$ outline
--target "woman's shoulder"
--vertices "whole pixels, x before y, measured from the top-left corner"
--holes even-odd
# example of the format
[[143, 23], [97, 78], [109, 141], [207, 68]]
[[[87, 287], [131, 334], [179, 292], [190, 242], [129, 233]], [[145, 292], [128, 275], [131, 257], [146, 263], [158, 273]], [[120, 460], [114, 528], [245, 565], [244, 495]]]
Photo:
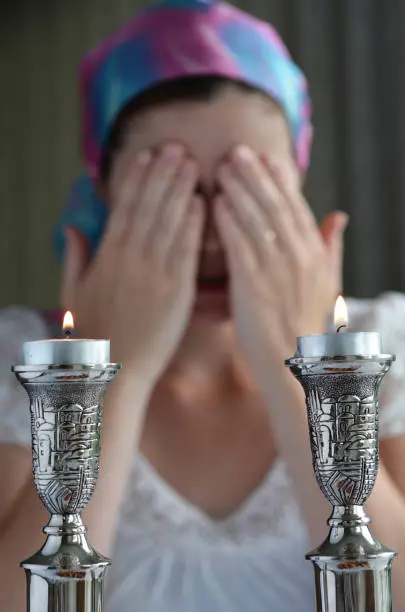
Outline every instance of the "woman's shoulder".
[[386, 438], [405, 434], [405, 407], [403, 399], [405, 391], [405, 294], [392, 292], [369, 300], [348, 300], [349, 320], [349, 328], [354, 331], [377, 331], [382, 335], [383, 352], [395, 355], [396, 359], [385, 378], [381, 389], [380, 400], [380, 438]]
[[402, 341], [405, 349], [405, 293], [395, 292], [388, 292], [372, 299], [360, 299], [348, 298], [349, 324], [350, 329], [354, 331], [378, 331], [383, 335], [383, 340], [391, 341], [394, 335], [396, 342]]
[[30, 446], [31, 439], [28, 400], [26, 393], [11, 371], [12, 365], [21, 363], [22, 347], [23, 343], [27, 341], [49, 338], [49, 326], [43, 313], [27, 308], [16, 306], [0, 309], [0, 443], [15, 444], [26, 446]]
[[27, 334], [31, 336], [34, 332], [44, 332], [47, 328], [48, 311], [43, 311], [23, 306], [15, 305], [11, 306], [0, 308], [0, 329], [3, 330], [7, 328], [14, 329], [14, 331], [26, 331]]
[[43, 339], [49, 337], [49, 327], [44, 313], [33, 309], [17, 306], [12, 306], [6, 308], [0, 309], [0, 358], [3, 362], [4, 358], [9, 361], [9, 358], [18, 359], [21, 355], [22, 344], [27, 341]]

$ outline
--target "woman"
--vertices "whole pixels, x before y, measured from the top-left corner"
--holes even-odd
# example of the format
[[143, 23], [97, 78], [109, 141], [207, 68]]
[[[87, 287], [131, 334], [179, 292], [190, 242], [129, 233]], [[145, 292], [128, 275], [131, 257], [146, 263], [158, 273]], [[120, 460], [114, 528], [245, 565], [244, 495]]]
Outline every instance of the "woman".
[[[329, 509], [313, 478], [303, 393], [282, 362], [294, 352], [296, 335], [322, 332], [339, 289], [345, 215], [336, 211], [318, 228], [300, 189], [308, 161], [310, 134], [309, 105], [304, 78], [291, 60], [273, 28], [227, 5], [193, 0], [186, 3], [173, 0], [144, 11], [85, 58], [82, 73], [84, 155], [90, 180], [79, 181], [60, 224], [66, 243], [61, 305], [74, 311], [81, 335], [111, 338], [113, 356], [125, 366], [107, 394], [104, 411], [102, 463], [98, 486], [85, 517], [94, 547], [114, 558], [107, 590], [107, 611], [246, 612], [314, 610], [312, 569], [303, 555], [325, 537]], [[2, 314], [1, 459], [9, 468], [0, 477], [0, 600], [7, 612], [19, 612], [24, 606], [23, 576], [17, 562], [41, 545], [41, 526], [47, 521], [31, 482], [27, 400], [8, 370], [23, 340], [48, 335], [44, 319], [32, 312], [10, 310]], [[350, 302], [351, 327], [381, 329], [387, 348], [400, 356], [385, 384], [381, 408], [382, 462], [379, 478], [369, 505], [374, 532], [385, 544], [405, 553], [405, 478], [402, 467], [405, 450], [405, 414], [401, 402], [404, 338], [400, 335], [405, 306], [404, 296], [390, 295], [373, 302]], [[405, 555], [394, 564], [395, 607], [405, 606], [405, 588], [401, 579]]]

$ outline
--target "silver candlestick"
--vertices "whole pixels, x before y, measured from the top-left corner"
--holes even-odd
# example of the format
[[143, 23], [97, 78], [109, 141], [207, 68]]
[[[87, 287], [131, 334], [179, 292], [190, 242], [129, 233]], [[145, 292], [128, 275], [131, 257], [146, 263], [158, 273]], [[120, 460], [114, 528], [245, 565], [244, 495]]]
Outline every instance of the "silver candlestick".
[[368, 526], [370, 521], [363, 507], [373, 488], [378, 470], [379, 453], [378, 448], [378, 398], [380, 384], [395, 357], [382, 354], [380, 337], [375, 333], [354, 333], [346, 332], [299, 338], [296, 355], [286, 362], [305, 390], [314, 471], [321, 490], [333, 507], [329, 522], [330, 530], [327, 538], [320, 547], [306, 556], [314, 564], [317, 612], [392, 612], [391, 583], [391, 566], [396, 553], [382, 545], [372, 534]]
[[[16, 366], [13, 370], [30, 397], [33, 465], [34, 480], [40, 499], [51, 515], [50, 520], [44, 530], [47, 538], [41, 550], [21, 564], [25, 570], [27, 579], [27, 612], [101, 612], [103, 605], [103, 585], [105, 573], [110, 561], [96, 552], [88, 541], [85, 527], [81, 518], [81, 511], [88, 505], [98, 478], [103, 395], [108, 384], [116, 375], [119, 366], [112, 364], [71, 364], [64, 366], [53, 365], [50, 358], [48, 365], [30, 365]], [[36, 359], [25, 359], [32, 364]], [[72, 347], [78, 346], [72, 341]]]

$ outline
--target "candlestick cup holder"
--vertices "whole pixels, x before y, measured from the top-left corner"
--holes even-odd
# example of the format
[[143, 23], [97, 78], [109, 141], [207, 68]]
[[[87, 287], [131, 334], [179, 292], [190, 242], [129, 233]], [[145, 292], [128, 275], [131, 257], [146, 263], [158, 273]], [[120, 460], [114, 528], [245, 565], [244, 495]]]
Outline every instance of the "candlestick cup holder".
[[51, 515], [48, 524], [43, 528], [47, 537], [42, 549], [21, 564], [27, 575], [27, 612], [101, 612], [103, 605], [103, 588], [105, 573], [111, 562], [95, 551], [89, 543], [81, 516], [81, 512], [89, 502], [98, 479], [103, 396], [108, 384], [115, 376], [119, 368], [116, 364], [99, 365], [39, 366], [16, 366], [12, 369], [28, 394], [30, 402], [33, 468], [35, 485], [42, 503]]
[[313, 562], [315, 574], [315, 586], [318, 612], [391, 612], [391, 565], [396, 553], [382, 545], [371, 533], [364, 506], [373, 488], [378, 470], [379, 396], [380, 384], [395, 357], [388, 355], [380, 355], [348, 357], [330, 357], [324, 356], [306, 357], [298, 354], [286, 362], [305, 391], [313, 465], [317, 481], [323, 493], [333, 507], [328, 523], [330, 527], [329, 535], [320, 547], [308, 554], [306, 558]]

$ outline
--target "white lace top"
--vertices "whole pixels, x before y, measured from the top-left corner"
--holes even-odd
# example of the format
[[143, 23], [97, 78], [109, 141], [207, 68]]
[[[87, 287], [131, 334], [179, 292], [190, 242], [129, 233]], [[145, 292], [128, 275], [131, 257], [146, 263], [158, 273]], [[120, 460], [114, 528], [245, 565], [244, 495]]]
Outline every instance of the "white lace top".
[[[278, 460], [261, 485], [238, 510], [225, 520], [213, 520], [185, 500], [164, 482], [145, 459], [136, 454], [117, 533], [114, 556], [107, 583], [106, 612], [315, 612], [312, 566], [303, 558], [308, 548], [306, 531], [284, 464]], [[381, 398], [381, 435], [386, 437], [405, 433], [405, 294], [388, 294], [377, 300], [348, 302], [351, 328], [365, 330], [378, 329], [383, 336], [385, 352], [394, 352], [398, 358], [383, 384]], [[0, 312], [0, 442], [30, 445], [30, 430], [27, 397], [10, 372], [10, 365], [19, 361], [20, 346], [24, 340], [45, 337], [49, 334], [40, 316], [30, 311], [14, 308]]]

